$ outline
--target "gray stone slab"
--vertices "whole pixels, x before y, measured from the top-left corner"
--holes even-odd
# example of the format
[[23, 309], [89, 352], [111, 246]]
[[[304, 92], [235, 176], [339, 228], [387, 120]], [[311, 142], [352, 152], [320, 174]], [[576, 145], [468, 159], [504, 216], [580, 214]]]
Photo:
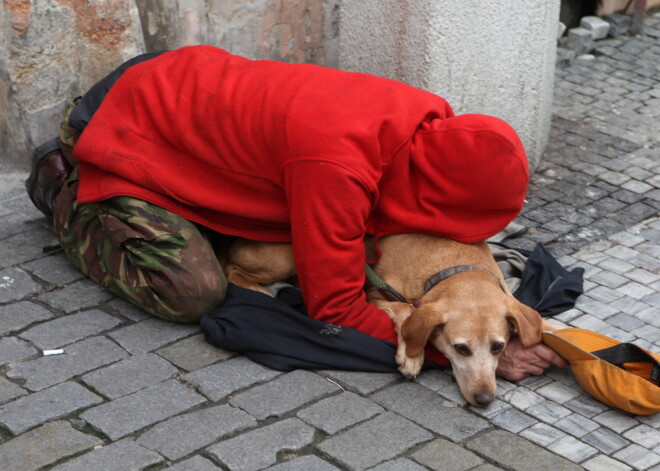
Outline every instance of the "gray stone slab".
[[543, 447], [546, 447], [552, 443], [566, 436], [565, 433], [549, 425], [542, 423], [538, 423], [519, 433], [521, 436]]
[[158, 452], [169, 459], [175, 461], [197, 450], [205, 447], [229, 435], [257, 425], [256, 420], [245, 412], [227, 405], [221, 405], [207, 408], [174, 417], [158, 424], [142, 434], [136, 442], [147, 448]]
[[639, 425], [639, 421], [634, 417], [632, 417], [621, 411], [617, 410], [608, 410], [592, 418], [595, 421], [620, 434], [621, 434], [627, 430]]
[[501, 413], [495, 416], [490, 419], [491, 423], [511, 432], [517, 433], [537, 423], [536, 419], [514, 408], [508, 408]]
[[133, 325], [116, 330], [109, 335], [132, 354], [142, 353], [151, 351], [186, 337], [199, 333], [199, 326], [195, 324], [183, 324], [164, 321], [159, 319], [151, 317]]
[[320, 370], [318, 374], [328, 377], [339, 383], [346, 389], [357, 393], [361, 395], [367, 395], [392, 383], [403, 380], [403, 378], [400, 374], [392, 373], [372, 373], [332, 370]]
[[20, 434], [31, 428], [47, 421], [63, 417], [77, 411], [101, 403], [102, 399], [80, 385], [72, 382], [66, 382], [42, 391], [25, 396], [0, 407], [0, 423], [14, 434]]
[[472, 450], [502, 465], [518, 471], [528, 471], [532, 462], [534, 471], [579, 471], [581, 467], [560, 456], [554, 454], [510, 432], [495, 430], [471, 439], [466, 443], [468, 449]]
[[335, 460], [352, 470], [361, 470], [366, 469], [393, 458], [415, 446], [433, 438], [432, 434], [418, 425], [402, 417], [391, 412], [386, 412], [330, 438], [317, 445], [318, 449]]
[[570, 410], [560, 405], [548, 400], [542, 402], [526, 409], [526, 412], [531, 415], [544, 422], [551, 424], [567, 416], [572, 412]]
[[0, 270], [0, 303], [6, 303], [19, 300], [29, 295], [40, 292], [42, 289], [41, 285], [37, 283], [23, 269], [13, 267]]
[[84, 412], [81, 417], [98, 430], [113, 440], [115, 440], [153, 424], [176, 415], [205, 402], [203, 397], [175, 380], [165, 382], [95, 407]]
[[38, 299], [48, 305], [58, 310], [68, 313], [87, 308], [95, 307], [113, 298], [114, 296], [89, 279], [84, 279], [66, 286], [58, 290], [42, 294]]
[[313, 455], [308, 455], [295, 458], [289, 461], [283, 462], [267, 468], [268, 471], [339, 471], [339, 468]]
[[604, 455], [599, 455], [595, 457], [590, 459], [582, 464], [583, 468], [589, 471], [628, 471], [632, 470], [632, 468], [619, 461], [613, 459]]
[[122, 316], [135, 322], [139, 322], [143, 320], [147, 319], [151, 317], [147, 312], [123, 299], [119, 298], [116, 298], [107, 303], [107, 306], [114, 312]]
[[[605, 428], [601, 427], [589, 433], [582, 437], [582, 441], [594, 447], [604, 453], [610, 455], [630, 444], [630, 442], [617, 433]], [[656, 429], [655, 434], [659, 433]]]
[[347, 391], [339, 395], [321, 400], [302, 410], [298, 411], [297, 416], [307, 423], [331, 435], [336, 433], [345, 428], [372, 417], [377, 414], [384, 412], [384, 409], [369, 399], [364, 398], [351, 392]]
[[253, 387], [230, 398], [229, 403], [246, 411], [258, 419], [265, 419], [269, 417], [278, 417], [315, 400], [341, 390], [338, 386], [318, 375], [308, 371], [298, 370], [280, 376], [269, 382], [262, 385]]
[[176, 376], [180, 371], [168, 362], [157, 355], [148, 353], [130, 357], [106, 367], [87, 374], [81, 378], [84, 382], [98, 392], [111, 399], [126, 395], [156, 384], [163, 382]]
[[402, 459], [398, 459], [382, 463], [370, 469], [369, 471], [426, 471], [427, 469], [409, 459], [400, 458]]
[[0, 307], [0, 335], [5, 335], [9, 333], [21, 330], [36, 322], [44, 321], [53, 317], [53, 313], [40, 305], [27, 301], [21, 301], [1, 306]]
[[488, 422], [466, 410], [449, 403], [432, 391], [420, 385], [410, 382], [391, 386], [371, 396], [373, 400], [385, 408], [403, 416], [446, 438], [457, 441], [463, 440], [476, 434], [490, 426]]
[[[206, 450], [209, 455], [233, 471], [254, 471], [263, 469], [277, 462], [278, 454], [284, 450], [291, 451], [299, 450], [312, 444], [314, 440], [314, 429], [295, 418], [289, 418], [245, 433], [211, 446]], [[242, 450], [238, 454], [236, 450]]]
[[218, 401], [240, 389], [262, 382], [269, 380], [282, 373], [265, 367], [253, 362], [245, 357], [236, 357], [223, 362], [211, 365], [183, 376], [182, 379], [197, 388], [200, 392], [213, 401]]
[[189, 459], [185, 460], [167, 468], [165, 468], [169, 471], [220, 471], [220, 468], [216, 466], [209, 460], [200, 456], [196, 456]]
[[203, 335], [196, 335], [191, 337], [181, 340], [169, 346], [159, 349], [156, 353], [177, 366], [187, 371], [194, 371], [222, 360], [225, 360], [235, 355], [235, 354], [214, 346], [205, 341]]
[[85, 434], [74, 429], [68, 422], [58, 421], [45, 424], [38, 428], [30, 431], [0, 445], [0, 469], [10, 471], [33, 471], [103, 443], [99, 438]]
[[125, 439], [96, 449], [65, 463], [50, 469], [50, 471], [88, 471], [92, 470], [113, 471], [139, 471], [164, 461], [162, 457], [156, 453], [142, 447], [130, 439]]
[[128, 356], [126, 352], [114, 343], [103, 337], [94, 337], [65, 347], [65, 353], [61, 355], [45, 356], [14, 366], [6, 373], [9, 378], [25, 381], [24, 387], [34, 391], [40, 390], [49, 386], [59, 383], [97, 368], [120, 360]]
[[559, 455], [568, 459], [576, 463], [579, 463], [599, 453], [598, 450], [572, 436], [567, 436], [558, 440], [547, 447], [547, 449], [552, 451]]
[[57, 240], [53, 234], [45, 230], [28, 230], [4, 239], [0, 245], [0, 268], [8, 267], [41, 258], [44, 256], [42, 249], [43, 247], [57, 243]]
[[588, 433], [592, 432], [600, 427], [600, 425], [592, 420], [577, 414], [571, 414], [554, 423], [554, 426], [576, 437], [582, 437]]
[[648, 425], [642, 424], [630, 430], [624, 434], [624, 437], [632, 442], [647, 448], [652, 449], [660, 445], [660, 431], [656, 428]]
[[40, 324], [21, 333], [20, 337], [30, 341], [36, 346], [42, 350], [55, 349], [78, 341], [90, 336], [99, 334], [120, 324], [120, 320], [100, 310], [95, 309], [57, 318]]
[[38, 353], [38, 351], [29, 343], [21, 339], [11, 336], [13, 337], [8, 337], [0, 338], [0, 365], [4, 365], [13, 362], [27, 358]]
[[469, 470], [483, 463], [483, 459], [470, 451], [449, 441], [442, 439], [436, 439], [412, 454], [413, 458], [420, 463], [434, 470], [443, 471], [464, 471]]
[[83, 278], [84, 275], [72, 265], [63, 253], [58, 255], [48, 256], [22, 265], [20, 266], [39, 278], [51, 284], [58, 286], [62, 286]]
[[28, 391], [0, 376], [0, 404], [3, 404], [18, 397], [28, 394]]

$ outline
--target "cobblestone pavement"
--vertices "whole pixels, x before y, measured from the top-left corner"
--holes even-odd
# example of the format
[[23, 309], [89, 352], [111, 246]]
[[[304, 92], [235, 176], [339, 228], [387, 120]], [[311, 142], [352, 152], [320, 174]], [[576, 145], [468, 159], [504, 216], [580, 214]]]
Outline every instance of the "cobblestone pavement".
[[[197, 326], [174, 325], [153, 319], [87, 281], [71, 268], [61, 254], [44, 255], [41, 248], [56, 242], [23, 190], [24, 173], [0, 176], [0, 469], [9, 471], [46, 470], [279, 470], [375, 470], [379, 471], [464, 470], [660, 470], [660, 416], [634, 416], [609, 408], [582, 393], [569, 371], [555, 369], [515, 384], [499, 379], [498, 399], [487, 410], [466, 406], [446, 370], [431, 371], [410, 382], [397, 375], [331, 371], [276, 372], [204, 343]], [[598, 40], [596, 57], [557, 69], [556, 101], [552, 135], [545, 158], [533, 177], [527, 205], [519, 221], [532, 227], [516, 244], [530, 248], [538, 241], [549, 245], [565, 266], [586, 268], [586, 291], [576, 308], [557, 317], [566, 324], [599, 331], [660, 353], [660, 80], [660, 16], [648, 20], [645, 36]], [[64, 355], [43, 356], [43, 351], [62, 348]]]

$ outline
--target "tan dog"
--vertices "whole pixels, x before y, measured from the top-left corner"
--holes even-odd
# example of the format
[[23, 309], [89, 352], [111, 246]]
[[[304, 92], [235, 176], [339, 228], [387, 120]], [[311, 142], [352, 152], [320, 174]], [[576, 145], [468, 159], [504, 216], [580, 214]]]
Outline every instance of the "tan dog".
[[[419, 374], [424, 360], [424, 348], [428, 341], [448, 358], [461, 393], [472, 405], [485, 406], [492, 402], [496, 392], [495, 373], [501, 353], [514, 332], [518, 335], [523, 345], [528, 347], [540, 342], [542, 330], [557, 330], [554, 326], [544, 322], [537, 312], [519, 302], [512, 296], [486, 243], [464, 244], [442, 238], [416, 234], [404, 234], [384, 237], [378, 240], [382, 256], [373, 268], [380, 278], [402, 296], [405, 302], [388, 300], [382, 292], [375, 288], [369, 289], [368, 300], [387, 312], [394, 322], [398, 336], [396, 361], [405, 377], [414, 377]], [[257, 242], [239, 239], [230, 247], [227, 257], [219, 257], [229, 281], [237, 285], [270, 294], [262, 285], [284, 280], [296, 275], [292, 250], [290, 244]], [[365, 243], [368, 253], [372, 248], [368, 239]]]

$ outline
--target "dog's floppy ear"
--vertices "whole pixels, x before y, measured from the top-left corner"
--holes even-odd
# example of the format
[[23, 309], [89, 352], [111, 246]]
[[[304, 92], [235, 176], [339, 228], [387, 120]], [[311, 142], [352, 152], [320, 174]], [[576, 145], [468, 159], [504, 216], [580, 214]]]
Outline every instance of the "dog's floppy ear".
[[410, 316], [406, 319], [401, 328], [401, 334], [406, 343], [406, 355], [409, 357], [415, 357], [423, 350], [431, 334], [436, 327], [441, 328], [445, 322], [445, 316], [442, 310], [440, 310], [434, 305], [429, 304], [416, 308]]
[[509, 322], [513, 332], [517, 333], [524, 347], [529, 347], [540, 342], [542, 335], [542, 319], [538, 312], [531, 308], [521, 303], [514, 298], [509, 304], [509, 311], [507, 315], [507, 322]]

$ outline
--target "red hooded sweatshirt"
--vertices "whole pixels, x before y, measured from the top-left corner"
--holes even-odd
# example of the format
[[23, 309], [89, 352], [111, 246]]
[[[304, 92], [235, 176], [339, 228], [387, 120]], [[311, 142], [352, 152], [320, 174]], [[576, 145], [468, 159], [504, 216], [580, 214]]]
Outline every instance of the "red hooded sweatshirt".
[[[210, 46], [194, 46], [172, 51], [129, 68], [116, 82], [79, 139], [73, 155], [80, 160], [79, 202], [94, 202], [123, 194], [144, 199], [221, 233], [259, 240], [292, 242], [300, 284], [310, 316], [396, 343], [395, 329], [387, 314], [365, 301], [364, 234], [427, 233], [469, 243], [483, 240], [503, 229], [521, 210], [528, 182], [527, 160], [521, 142], [512, 128], [499, 119], [478, 115], [455, 116], [447, 101], [437, 96], [393, 80], [312, 65], [249, 60]], [[442, 355], [435, 351], [426, 356], [434, 362], [448, 364]]]

